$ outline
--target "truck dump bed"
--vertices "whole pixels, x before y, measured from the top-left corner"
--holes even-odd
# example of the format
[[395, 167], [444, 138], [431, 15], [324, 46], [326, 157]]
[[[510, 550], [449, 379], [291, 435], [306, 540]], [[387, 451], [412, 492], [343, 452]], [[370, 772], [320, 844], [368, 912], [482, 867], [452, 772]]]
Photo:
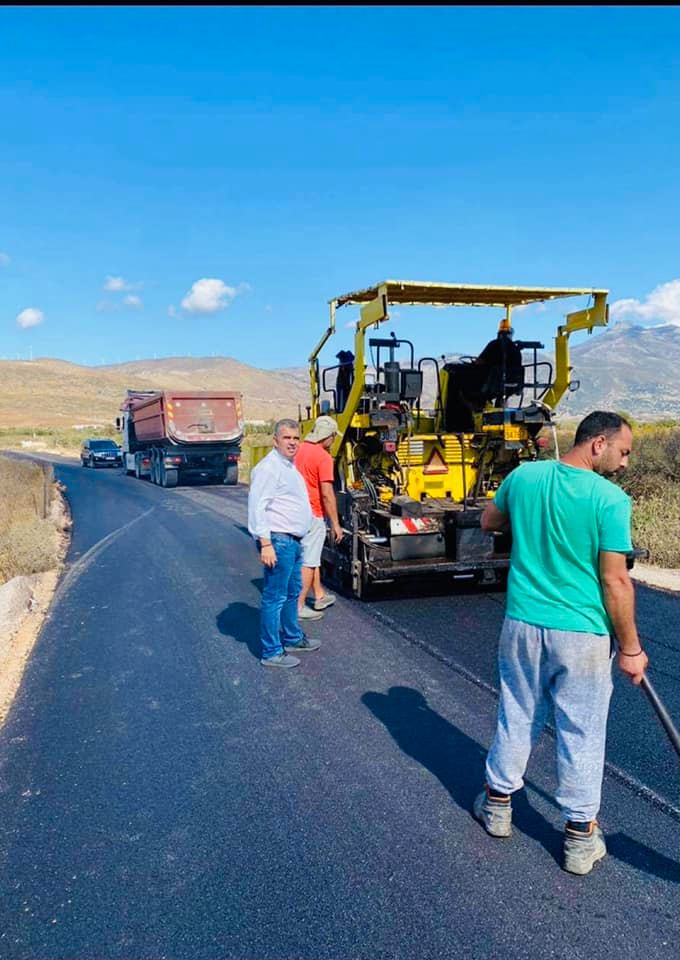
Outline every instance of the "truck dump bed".
[[164, 391], [152, 395], [140, 396], [130, 395], [126, 403], [130, 411], [137, 442], [169, 442], [175, 444], [188, 444], [225, 443], [239, 440], [243, 432], [243, 424], [240, 393], [233, 392], [195, 391]]

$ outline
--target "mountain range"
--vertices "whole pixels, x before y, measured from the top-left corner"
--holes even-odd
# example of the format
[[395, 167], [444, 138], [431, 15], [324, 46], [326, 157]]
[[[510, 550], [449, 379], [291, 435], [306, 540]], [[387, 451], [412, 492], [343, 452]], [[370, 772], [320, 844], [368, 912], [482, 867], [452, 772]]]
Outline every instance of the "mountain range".
[[[261, 422], [284, 416], [297, 416], [308, 402], [308, 379], [306, 366], [265, 371], [230, 358], [177, 358], [143, 360], [108, 366], [87, 367], [56, 359], [38, 359], [31, 361], [0, 361], [0, 427], [41, 427], [106, 426], [112, 423], [127, 389], [235, 389], [243, 394], [246, 419]], [[573, 379], [580, 381], [580, 390], [566, 395], [559, 408], [565, 416], [579, 416], [595, 408], [623, 410], [639, 419], [680, 418], [680, 326], [670, 324], [647, 328], [621, 321], [572, 348]], [[431, 366], [425, 377], [424, 406], [433, 403], [434, 379]]]
[[580, 390], [565, 397], [562, 409], [565, 414], [581, 415], [593, 409], [604, 409], [624, 411], [639, 419], [680, 418], [680, 325], [672, 324], [644, 327], [626, 322], [619, 322], [597, 335], [591, 335], [588, 339], [571, 350], [573, 378], [580, 380]]

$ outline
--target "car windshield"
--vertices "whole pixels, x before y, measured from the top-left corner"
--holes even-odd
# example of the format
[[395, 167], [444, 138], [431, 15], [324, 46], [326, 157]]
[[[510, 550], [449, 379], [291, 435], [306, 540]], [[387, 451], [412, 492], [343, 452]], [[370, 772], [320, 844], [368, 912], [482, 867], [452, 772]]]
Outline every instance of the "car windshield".
[[113, 441], [107, 440], [97, 440], [95, 441], [90, 441], [89, 445], [90, 449], [100, 451], [110, 450], [111, 451], [117, 451], [118, 447]]

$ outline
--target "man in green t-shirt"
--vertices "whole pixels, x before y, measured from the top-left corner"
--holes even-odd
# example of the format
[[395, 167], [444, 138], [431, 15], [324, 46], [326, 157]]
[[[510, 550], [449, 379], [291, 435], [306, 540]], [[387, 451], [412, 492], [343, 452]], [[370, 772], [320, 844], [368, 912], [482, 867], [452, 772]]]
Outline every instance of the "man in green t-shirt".
[[626, 467], [632, 446], [631, 424], [615, 413], [595, 411], [578, 425], [573, 448], [558, 461], [535, 461], [520, 466], [507, 477], [482, 516], [482, 528], [488, 532], [511, 528], [513, 541], [505, 618], [499, 642], [500, 696], [496, 734], [487, 758], [485, 790], [475, 799], [474, 814], [493, 837], [511, 836], [511, 794], [521, 788], [529, 757], [553, 705], [557, 738], [558, 803], [565, 817], [564, 868], [571, 873], [586, 874], [606, 853], [604, 838], [597, 824], [603, 775], [607, 717], [611, 694], [612, 634], [617, 638], [619, 668], [639, 685], [648, 662], [641, 645], [635, 622], [633, 586], [627, 570], [626, 555], [632, 548], [630, 533], [631, 506], [627, 495], [608, 479]]

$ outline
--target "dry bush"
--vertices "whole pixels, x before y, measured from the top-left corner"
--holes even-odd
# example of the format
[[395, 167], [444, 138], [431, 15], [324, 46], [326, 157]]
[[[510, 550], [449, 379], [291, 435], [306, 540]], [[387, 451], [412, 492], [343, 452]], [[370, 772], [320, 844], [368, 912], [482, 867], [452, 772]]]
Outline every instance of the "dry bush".
[[54, 522], [47, 516], [52, 493], [52, 469], [45, 470], [38, 464], [0, 457], [0, 585], [16, 576], [42, 572], [55, 566], [57, 561], [57, 538]]
[[636, 500], [633, 509], [633, 538], [636, 545], [647, 548], [650, 552], [650, 562], [658, 566], [673, 568], [680, 568], [680, 485], [675, 485], [664, 493], [644, 496]]
[[621, 479], [621, 484], [626, 491], [637, 500], [646, 497], [659, 497], [671, 488], [680, 484], [680, 428], [635, 429], [633, 453], [628, 467]]

